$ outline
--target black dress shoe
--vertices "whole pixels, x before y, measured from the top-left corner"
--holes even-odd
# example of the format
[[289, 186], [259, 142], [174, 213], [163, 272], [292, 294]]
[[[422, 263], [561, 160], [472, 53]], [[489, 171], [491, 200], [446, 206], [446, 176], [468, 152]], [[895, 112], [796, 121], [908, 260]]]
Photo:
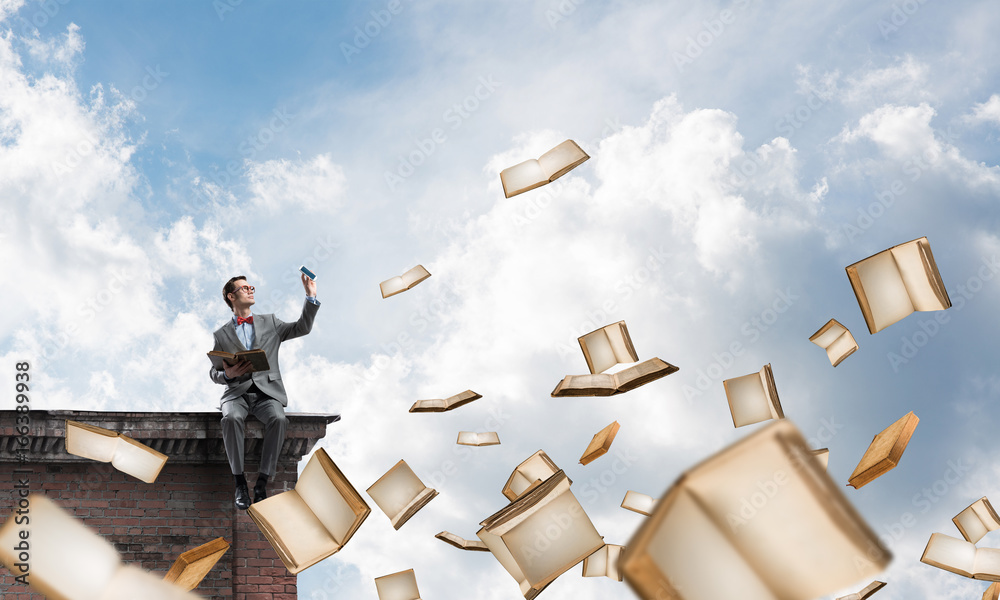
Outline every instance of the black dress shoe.
[[266, 486], [258, 483], [254, 488], [254, 502], [259, 502], [267, 498]]
[[235, 500], [235, 504], [238, 509], [243, 510], [247, 510], [251, 504], [251, 502], [248, 488], [246, 483], [239, 483], [236, 485]]

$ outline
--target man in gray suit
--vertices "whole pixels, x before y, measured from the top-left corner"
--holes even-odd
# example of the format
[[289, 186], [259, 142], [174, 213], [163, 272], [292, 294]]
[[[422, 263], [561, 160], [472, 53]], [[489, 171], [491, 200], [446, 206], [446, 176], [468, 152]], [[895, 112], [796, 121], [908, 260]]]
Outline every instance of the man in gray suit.
[[248, 487], [244, 474], [244, 425], [246, 416], [252, 413], [265, 427], [258, 481], [254, 488], [254, 502], [267, 498], [266, 485], [269, 478], [274, 476], [278, 457], [285, 437], [286, 419], [284, 412], [287, 400], [279, 369], [279, 349], [281, 342], [308, 334], [320, 304], [316, 297], [316, 282], [303, 274], [301, 278], [306, 295], [302, 313], [295, 323], [285, 323], [272, 314], [253, 315], [250, 309], [254, 302], [254, 287], [247, 284], [245, 276], [232, 277], [224, 286], [223, 297], [233, 312], [233, 319], [214, 332], [214, 349], [232, 353], [258, 348], [264, 350], [270, 370], [251, 372], [251, 364], [247, 361], [241, 361], [220, 371], [213, 366], [210, 370], [211, 380], [226, 387], [220, 402], [222, 413], [222, 434], [230, 465], [236, 481], [236, 507], [245, 511], [251, 504]]

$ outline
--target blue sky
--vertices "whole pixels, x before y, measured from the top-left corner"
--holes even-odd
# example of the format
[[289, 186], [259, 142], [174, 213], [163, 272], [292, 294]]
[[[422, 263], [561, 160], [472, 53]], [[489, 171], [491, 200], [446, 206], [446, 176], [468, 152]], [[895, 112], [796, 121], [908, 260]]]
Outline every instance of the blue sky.
[[[873, 436], [911, 409], [922, 419], [899, 467], [848, 497], [895, 552], [880, 599], [977, 597], [985, 586], [917, 562], [930, 532], [952, 533], [950, 518], [984, 494], [1000, 501], [997, 476], [996, 276], [989, 266], [999, 253], [1000, 15], [988, 1], [711, 2], [695, 4], [628, 1], [324, 3], [0, 1], [0, 235], [7, 310], [0, 314], [0, 355], [7, 366], [28, 356], [37, 366], [36, 408], [209, 410], [220, 391], [203, 373], [212, 331], [228, 317], [218, 291], [231, 274], [245, 273], [258, 288], [256, 312], [294, 319], [302, 301], [294, 272], [303, 262], [317, 273], [322, 307], [311, 335], [288, 344], [281, 361], [292, 411], [342, 413], [321, 444], [361, 490], [402, 458], [442, 494], [397, 532], [377, 509], [344, 551], [299, 575], [299, 598], [375, 598], [374, 577], [413, 567], [423, 595], [432, 598], [517, 598], [517, 586], [489, 555], [466, 556], [432, 538], [442, 528], [471, 539], [481, 520], [503, 506], [500, 489], [513, 467], [541, 447], [567, 472], [591, 519], [609, 543], [624, 544], [643, 518], [618, 507], [627, 489], [658, 496], [685, 468], [761, 425], [733, 430], [721, 381], [772, 366], [786, 415], [810, 438], [831, 448], [829, 474], [844, 484]], [[869, 336], [843, 268], [880, 250], [927, 235], [954, 306], [943, 314], [919, 313]], [[657, 356], [681, 368], [670, 377], [615, 398], [552, 399], [548, 393], [563, 376], [586, 370], [575, 337], [624, 318], [641, 359]], [[543, 152], [569, 137], [593, 158], [551, 185], [505, 200], [498, 171]], [[603, 492], [590, 483], [610, 468], [610, 456], [583, 467], [576, 462], [592, 435], [616, 418], [623, 425], [613, 448], [636, 459]], [[808, 337], [831, 317], [848, 326], [862, 348], [834, 370]], [[544, 592], [548, 598], [629, 598], [625, 584], [580, 578], [574, 567]], [[471, 387], [485, 398], [444, 416], [406, 413], [415, 399], [450, 396]], [[434, 276], [405, 293], [382, 301], [376, 284], [421, 263]], [[455, 454], [454, 434], [496, 423], [502, 446]], [[158, 371], [178, 372], [175, 389], [164, 391]], [[916, 523], [893, 536], [906, 512]], [[441, 476], [450, 459], [458, 473]]]

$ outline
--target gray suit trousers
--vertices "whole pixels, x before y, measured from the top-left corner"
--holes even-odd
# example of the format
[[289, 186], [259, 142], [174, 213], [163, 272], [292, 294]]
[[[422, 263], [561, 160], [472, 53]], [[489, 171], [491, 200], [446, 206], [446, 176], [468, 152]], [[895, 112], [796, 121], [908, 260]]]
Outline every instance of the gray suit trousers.
[[252, 386], [247, 392], [238, 397], [223, 403], [221, 424], [223, 439], [233, 475], [244, 474], [245, 419], [249, 413], [264, 425], [264, 435], [261, 459], [258, 472], [273, 478], [281, 448], [285, 438], [287, 420], [281, 403], [258, 390], [256, 386]]

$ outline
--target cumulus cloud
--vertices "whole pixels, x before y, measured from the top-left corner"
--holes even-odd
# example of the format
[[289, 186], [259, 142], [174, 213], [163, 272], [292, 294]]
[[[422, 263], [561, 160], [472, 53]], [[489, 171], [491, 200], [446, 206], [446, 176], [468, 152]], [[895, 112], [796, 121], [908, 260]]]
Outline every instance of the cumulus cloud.
[[335, 211], [344, 204], [343, 194], [346, 189], [346, 180], [342, 167], [333, 163], [329, 154], [320, 154], [307, 161], [291, 161], [284, 159], [269, 160], [263, 163], [248, 161], [246, 175], [254, 203], [271, 212], [276, 212], [286, 207], [299, 206], [305, 210], [330, 213]]
[[965, 120], [973, 124], [984, 123], [993, 123], [1000, 124], [1000, 94], [994, 94], [985, 102], [974, 105], [972, 113], [966, 116]]

